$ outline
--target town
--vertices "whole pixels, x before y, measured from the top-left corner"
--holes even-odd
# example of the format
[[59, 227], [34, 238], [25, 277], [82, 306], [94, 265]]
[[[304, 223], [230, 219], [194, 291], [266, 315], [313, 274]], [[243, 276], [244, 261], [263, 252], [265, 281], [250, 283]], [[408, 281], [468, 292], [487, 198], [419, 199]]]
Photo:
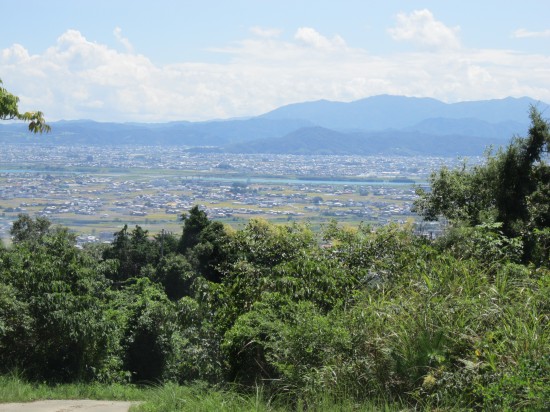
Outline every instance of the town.
[[72, 147], [36, 144], [32, 145], [6, 145], [0, 157], [0, 239], [8, 243], [11, 224], [20, 213], [46, 217], [54, 222], [68, 227], [78, 234], [78, 243], [108, 242], [124, 224], [142, 226], [153, 234], [163, 230], [174, 232], [181, 230], [180, 216], [197, 203], [211, 218], [238, 227], [252, 217], [260, 217], [276, 222], [304, 221], [318, 228], [333, 218], [352, 224], [364, 223], [378, 225], [394, 222], [418, 221], [418, 217], [411, 212], [416, 186], [426, 186], [430, 173], [443, 166], [456, 167], [465, 161], [470, 165], [479, 162], [478, 158], [470, 159], [418, 157], [255, 155], [246, 155], [214, 153], [207, 150], [196, 152], [180, 147], [142, 147], [126, 146], [108, 147], [80, 146]]

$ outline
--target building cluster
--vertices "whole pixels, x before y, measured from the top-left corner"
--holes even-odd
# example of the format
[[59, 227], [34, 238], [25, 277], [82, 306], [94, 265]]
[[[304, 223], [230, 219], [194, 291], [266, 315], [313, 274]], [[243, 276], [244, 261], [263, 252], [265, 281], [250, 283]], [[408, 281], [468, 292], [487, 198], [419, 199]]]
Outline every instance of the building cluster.
[[454, 167], [459, 159], [402, 157], [246, 155], [191, 153], [181, 148], [127, 147], [89, 147], [21, 146], [7, 146], [0, 156], [0, 237], [6, 239], [12, 221], [21, 213], [47, 217], [84, 234], [79, 237], [80, 241], [107, 241], [112, 237], [113, 229], [125, 223], [161, 227], [178, 225], [178, 217], [197, 203], [212, 217], [229, 223], [257, 216], [279, 220], [305, 219], [322, 221], [334, 217], [340, 220], [369, 222], [382, 224], [392, 221], [402, 221], [412, 217], [411, 207], [415, 197], [415, 188], [411, 181], [424, 185], [431, 171], [444, 165]]

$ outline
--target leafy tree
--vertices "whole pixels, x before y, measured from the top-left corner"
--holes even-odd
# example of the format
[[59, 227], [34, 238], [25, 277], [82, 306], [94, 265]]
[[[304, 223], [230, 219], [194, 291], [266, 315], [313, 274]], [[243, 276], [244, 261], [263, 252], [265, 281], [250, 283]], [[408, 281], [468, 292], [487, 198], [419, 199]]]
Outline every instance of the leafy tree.
[[159, 244], [148, 237], [148, 231], [143, 229], [138, 224], [129, 234], [127, 224], [122, 229], [114, 234], [114, 239], [110, 247], [103, 252], [103, 258], [107, 260], [111, 259], [118, 262], [118, 267], [116, 273], [112, 275], [115, 280], [125, 280], [129, 278], [140, 276], [142, 269], [149, 265], [156, 265], [160, 256]]
[[202, 231], [208, 227], [210, 223], [207, 216], [206, 212], [199, 209], [198, 205], [194, 205], [190, 210], [188, 214], [184, 213], [180, 216], [183, 223], [183, 232], [179, 244], [178, 251], [183, 254], [185, 254], [187, 250], [191, 249], [199, 243], [199, 237]]
[[191, 264], [195, 270], [208, 280], [217, 283], [221, 282], [222, 274], [218, 267], [226, 259], [227, 251], [228, 236], [222, 223], [218, 222], [214, 222], [208, 219], [206, 212], [200, 210], [198, 206], [194, 206], [189, 212], [189, 214], [182, 214], [183, 228], [183, 232], [178, 247], [178, 252], [184, 255]]
[[[95, 262], [75, 247], [73, 235], [65, 228], [54, 228], [34, 241], [23, 241], [14, 244], [12, 248], [4, 252], [0, 261], [0, 280], [2, 299], [0, 318], [6, 321], [7, 329], [0, 328], [0, 363], [6, 368], [22, 367], [31, 377], [55, 380], [87, 379], [93, 377], [95, 369], [100, 369], [108, 350], [107, 340], [112, 324], [105, 319], [103, 300], [108, 283], [95, 269]], [[19, 310], [20, 319], [12, 323], [13, 310]], [[10, 299], [6, 293], [14, 293]]]
[[177, 253], [180, 237], [170, 232], [167, 232], [163, 229], [160, 233], [154, 236], [154, 239], [158, 246], [160, 253], [160, 257], [162, 257], [173, 253]]
[[316, 240], [313, 233], [307, 225], [294, 224], [290, 225], [275, 225], [260, 219], [251, 219], [244, 229], [235, 234], [230, 245], [230, 254], [234, 261], [246, 261], [261, 268], [270, 269], [280, 263], [292, 260], [292, 258], [298, 255], [302, 250], [307, 249], [316, 245]]
[[18, 219], [14, 221], [10, 230], [10, 234], [14, 243], [29, 242], [40, 242], [46, 234], [50, 231], [51, 223], [48, 219], [41, 217], [32, 218], [28, 215], [24, 214], [19, 214]]
[[134, 382], [153, 382], [161, 379], [167, 358], [171, 352], [170, 339], [176, 328], [175, 319], [175, 308], [173, 303], [168, 300], [160, 285], [152, 283], [147, 277], [139, 280], [134, 284], [129, 286], [122, 294], [124, 298], [129, 301], [124, 311], [126, 322], [124, 336], [122, 343], [124, 350], [124, 369], [130, 372]]
[[172, 254], [161, 259], [156, 272], [156, 279], [163, 285], [166, 295], [172, 300], [178, 300], [185, 296], [194, 296], [193, 285], [197, 275], [187, 260], [183, 256]]
[[489, 155], [485, 164], [469, 169], [449, 170], [445, 168], [433, 173], [430, 179], [431, 191], [418, 190], [419, 199], [415, 202], [414, 209], [427, 220], [435, 220], [442, 215], [453, 223], [465, 222], [472, 226], [488, 223], [500, 222], [503, 234], [508, 237], [521, 237], [524, 242], [525, 259], [531, 259], [537, 244], [532, 237], [535, 230], [544, 230], [550, 227], [550, 167], [548, 163], [548, 154], [550, 150], [550, 124], [542, 118], [541, 113], [533, 106], [530, 111], [531, 126], [527, 137], [514, 139], [507, 147], [493, 155]]
[[0, 78], [0, 120], [13, 120], [15, 119], [24, 121], [29, 123], [28, 127], [30, 131], [36, 134], [37, 133], [49, 132], [51, 128], [47, 123], [46, 125], [42, 112], [38, 111], [34, 112], [30, 112], [20, 113], [18, 106], [19, 102], [19, 98], [11, 93], [1, 86], [2, 82]]

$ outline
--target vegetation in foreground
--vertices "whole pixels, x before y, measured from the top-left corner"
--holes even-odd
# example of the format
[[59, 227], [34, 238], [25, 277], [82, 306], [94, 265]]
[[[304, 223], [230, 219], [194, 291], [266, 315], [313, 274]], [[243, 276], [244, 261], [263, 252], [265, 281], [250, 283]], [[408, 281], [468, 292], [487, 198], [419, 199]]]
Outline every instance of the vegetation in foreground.
[[[253, 391], [242, 392], [235, 388], [222, 390], [199, 382], [183, 386], [176, 383], [168, 382], [161, 385], [138, 386], [131, 384], [104, 384], [95, 382], [79, 383], [51, 384], [35, 382], [31, 383], [12, 374], [8, 376], [0, 377], [0, 402], [30, 402], [39, 400], [82, 399], [122, 401], [130, 401], [134, 402], [130, 412], [203, 411], [237, 411], [276, 412], [288, 410], [288, 405], [282, 404], [275, 399], [267, 397], [262, 388], [258, 387]], [[366, 412], [403, 410], [403, 407], [397, 404], [390, 406], [382, 402], [373, 402], [358, 404], [351, 399], [344, 399], [336, 401], [327, 397], [318, 398], [315, 406], [308, 409], [326, 412], [337, 411], [349, 411]], [[294, 410], [306, 410], [305, 405], [296, 404]]]
[[485, 166], [455, 171], [442, 170], [432, 176], [432, 193], [421, 192], [416, 209], [428, 218], [445, 217], [451, 224], [445, 236], [433, 241], [414, 235], [408, 227], [340, 227], [335, 221], [325, 227], [320, 239], [305, 225], [275, 225], [256, 219], [237, 232], [209, 219], [197, 206], [183, 216], [182, 236], [162, 235], [151, 238], [142, 227], [120, 229], [111, 245], [80, 250], [74, 247], [74, 237], [66, 228], [54, 227], [46, 220], [22, 215], [12, 228], [13, 246], [0, 249], [0, 373], [9, 374], [16, 370], [29, 385], [86, 382], [95, 385], [162, 384], [140, 409], [144, 410], [185, 410], [189, 402], [198, 410], [228, 405], [226, 410], [251, 409], [340, 410], [366, 410], [380, 404], [422, 410], [543, 410], [550, 402], [550, 335], [548, 330], [550, 279], [550, 169], [547, 162], [550, 138], [547, 124], [534, 109], [531, 115], [533, 125], [527, 138], [514, 140], [506, 150], [489, 157]]

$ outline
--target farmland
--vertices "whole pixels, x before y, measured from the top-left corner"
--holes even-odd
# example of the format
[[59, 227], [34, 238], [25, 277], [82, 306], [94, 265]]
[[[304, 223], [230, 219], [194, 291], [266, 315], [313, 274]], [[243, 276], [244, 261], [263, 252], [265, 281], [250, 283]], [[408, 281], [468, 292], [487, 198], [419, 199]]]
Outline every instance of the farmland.
[[332, 218], [346, 222], [380, 224], [414, 219], [410, 209], [415, 196], [415, 185], [424, 185], [431, 171], [444, 165], [456, 166], [460, 159], [420, 157], [244, 155], [190, 152], [184, 148], [146, 147], [55, 147], [44, 145], [8, 145], [0, 156], [0, 237], [7, 240], [11, 223], [21, 213], [46, 217], [77, 232], [81, 243], [108, 241], [124, 224], [145, 226], [151, 233], [180, 230], [179, 215], [198, 203], [210, 217], [238, 228], [251, 217], [260, 217], [275, 222], [308, 221], [315, 229]]

